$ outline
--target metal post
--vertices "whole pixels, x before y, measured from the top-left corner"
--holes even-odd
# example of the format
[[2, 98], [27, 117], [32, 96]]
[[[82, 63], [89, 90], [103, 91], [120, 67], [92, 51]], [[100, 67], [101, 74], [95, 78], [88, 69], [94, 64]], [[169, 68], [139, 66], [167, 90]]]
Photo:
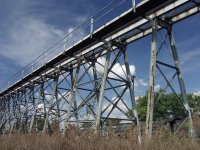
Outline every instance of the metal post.
[[47, 111], [45, 120], [43, 128], [43, 133], [45, 133], [46, 132], [48, 128], [49, 118], [49, 114], [52, 108], [51, 108], [53, 104], [53, 100], [57, 91], [56, 92], [57, 88], [58, 81], [58, 77], [57, 74], [54, 80], [54, 85], [52, 93], [51, 98], [49, 105], [48, 111]]
[[56, 101], [57, 113], [57, 121], [61, 120], [60, 119], [60, 100], [58, 100], [58, 95], [57, 88], [56, 86], [56, 90], [55, 97]]
[[[34, 111], [32, 115], [31, 121], [29, 129], [29, 133], [33, 132], [32, 131], [32, 128], [34, 123], [36, 114], [37, 112], [39, 101], [41, 97], [42, 93], [42, 86], [44, 85], [41, 85], [40, 89], [41, 87], [38, 97], [34, 103]], [[42, 82], [42, 84], [43, 84], [43, 83]]]
[[172, 29], [170, 29], [169, 33], [168, 31], [170, 43], [172, 51], [173, 59], [174, 59], [174, 63], [177, 69], [178, 69], [177, 74], [178, 76], [178, 80], [179, 84], [182, 97], [183, 104], [185, 108], [188, 112], [189, 122], [189, 131], [192, 138], [196, 137], [195, 136], [193, 125], [192, 117], [190, 109], [187, 98], [185, 86], [184, 82], [181, 68], [179, 59], [176, 46], [175, 43], [174, 37], [172, 31]]
[[26, 111], [26, 117], [25, 115], [26, 119], [26, 133], [30, 132], [29, 131], [29, 126], [30, 128], [29, 121], [29, 104], [34, 101], [34, 87], [35, 86], [31, 85], [32, 87], [30, 89], [29, 98], [28, 99]]
[[[99, 87], [97, 79], [99, 79], [97, 77], [96, 64], [95, 66], [96, 61], [94, 61], [92, 62], [93, 74], [95, 82], [94, 86], [96, 87], [93, 87], [97, 89], [95, 90], [97, 102], [98, 102], [99, 94]], [[94, 108], [95, 102], [94, 100], [93, 106]]]
[[93, 35], [93, 30], [94, 22], [93, 15], [90, 20], [90, 35], [91, 39]]
[[135, 0], [132, 0], [132, 5], [134, 14], [136, 11], [136, 4]]
[[[6, 108], [5, 99], [2, 99], [1, 104], [1, 109], [2, 107], [1, 111], [2, 110], [1, 114], [0, 127], [2, 133], [3, 131], [2, 127], [3, 129], [3, 125], [5, 121], [4, 122], [5, 118], [4, 120], [6, 112]], [[3, 114], [2, 115], [2, 113], [3, 113]]]
[[18, 112], [17, 116], [16, 129], [17, 130], [19, 130], [20, 121], [21, 117], [21, 112], [20, 107], [22, 100], [23, 92], [20, 93], [22, 94], [18, 93], [19, 95], [17, 99], [17, 108]]
[[[27, 102], [28, 104], [26, 96], [26, 88], [25, 91], [24, 91], [22, 96], [24, 96], [25, 106], [24, 111], [22, 113], [20, 117], [19, 130], [18, 129], [19, 133], [21, 132], [23, 128], [22, 129], [24, 120], [24, 115], [26, 111], [27, 107]], [[22, 102], [23, 104], [23, 99], [21, 100]], [[20, 109], [21, 109], [21, 108], [20, 107]]]
[[108, 73], [109, 64], [110, 58], [110, 52], [112, 48], [112, 44], [113, 43], [109, 42], [105, 44], [107, 44], [107, 49], [106, 60], [104, 68], [104, 73], [102, 77], [100, 92], [98, 100], [98, 108], [97, 112], [96, 125], [96, 129], [97, 131], [100, 127], [101, 116], [102, 110], [103, 101], [105, 88], [106, 84], [106, 80]]
[[2, 133], [5, 134], [6, 129], [6, 125], [8, 118], [8, 112], [9, 114], [8, 107], [8, 99], [5, 99], [4, 103], [5, 101], [5, 107], [4, 120], [2, 126], [3, 126]]
[[126, 69], [126, 71], [128, 79], [130, 86], [129, 84], [130, 95], [132, 106], [132, 110], [134, 115], [136, 119], [137, 124], [138, 138], [138, 143], [141, 144], [141, 131], [139, 119], [138, 114], [136, 107], [135, 97], [134, 90], [134, 79], [132, 79], [132, 76], [130, 71], [128, 59], [128, 55], [125, 46], [124, 49], [124, 57]]
[[[11, 123], [10, 134], [12, 134], [14, 126], [16, 125], [16, 121], [18, 116], [19, 111], [18, 113], [19, 109], [18, 111], [18, 100], [19, 94], [16, 93], [17, 96], [15, 98], [16, 103], [15, 104], [13, 107], [15, 107], [14, 113], [15, 111], [14, 116], [14, 120], [12, 124]], [[13, 102], [13, 104], [14, 104], [14, 103]]]
[[46, 117], [47, 111], [45, 99], [45, 90], [44, 85], [45, 79], [42, 75], [41, 80], [42, 81], [41, 88], [41, 96], [44, 108], [44, 120]]
[[[80, 62], [78, 59], [78, 65], [76, 69], [75, 75], [73, 75], [73, 68], [71, 71], [71, 84], [72, 84], [69, 100], [67, 111], [66, 117], [65, 119], [64, 130], [63, 134], [65, 134], [66, 129], [67, 129], [70, 116], [72, 105], [74, 103], [76, 105], [76, 99], [75, 94], [77, 89], [77, 85], [78, 77], [80, 69]], [[77, 117], [77, 113], [75, 114], [76, 118], [77, 119], [78, 119]], [[76, 107], [78, 106], [74, 106]]]
[[154, 100], [154, 95], [155, 75], [156, 61], [157, 45], [157, 21], [158, 20], [154, 19], [152, 21], [152, 34], [151, 49], [150, 66], [149, 82], [148, 97], [147, 113], [146, 118], [146, 127], [145, 132], [149, 139], [151, 139], [152, 135], [153, 116]]

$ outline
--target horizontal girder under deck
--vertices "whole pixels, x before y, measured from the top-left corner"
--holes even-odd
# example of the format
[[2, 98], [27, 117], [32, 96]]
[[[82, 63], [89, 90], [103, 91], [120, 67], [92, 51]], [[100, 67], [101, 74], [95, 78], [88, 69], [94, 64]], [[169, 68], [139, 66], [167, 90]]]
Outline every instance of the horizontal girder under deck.
[[[152, 32], [151, 26], [148, 26], [143, 29], [139, 30], [138, 29], [146, 24], [150, 23], [150, 19], [162, 16], [174, 10], [179, 9], [178, 12], [174, 13], [169, 19], [171, 20], [171, 24], [173, 24], [199, 12], [200, 8], [199, 7], [199, 3], [194, 3], [189, 0], [176, 0], [178, 1], [170, 0], [146, 0], [139, 3], [136, 7], [136, 12], [133, 12], [133, 9], [130, 9], [108, 23], [97, 30], [93, 33], [92, 38], [89, 36], [85, 37], [84, 39], [68, 49], [64, 52], [55, 57], [44, 65], [39, 68], [23, 78], [2, 92], [0, 94], [0, 98], [2, 98], [8, 94], [13, 92], [17, 89], [21, 89], [24, 85], [29, 86], [34, 80], [35, 84], [39, 78], [45, 74], [50, 74], [51, 72], [55, 72], [57, 67], [62, 65], [69, 64], [76, 58], [73, 58], [79, 54], [83, 55], [88, 53], [98, 48], [105, 43], [101, 41], [107, 41], [110, 39], [116, 39], [122, 37], [127, 33], [126, 39], [124, 39], [126, 43], [130, 43], [134, 41], [144, 37]], [[137, 31], [132, 33], [133, 30], [134, 32], [137, 28]], [[161, 28], [163, 27], [158, 27]], [[130, 33], [132, 34], [127, 34]]]

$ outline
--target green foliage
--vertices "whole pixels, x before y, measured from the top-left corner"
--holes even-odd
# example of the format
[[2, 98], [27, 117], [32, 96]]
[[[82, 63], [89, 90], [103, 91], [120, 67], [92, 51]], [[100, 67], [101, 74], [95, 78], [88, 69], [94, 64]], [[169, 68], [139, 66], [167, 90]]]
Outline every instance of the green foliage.
[[192, 109], [193, 107], [193, 111], [195, 112], [200, 111], [200, 96], [196, 96], [192, 94], [188, 94], [189, 104]]
[[[166, 118], [166, 114], [168, 110], [175, 112], [176, 116], [180, 118], [181, 118], [185, 115], [185, 111], [183, 106], [181, 102], [181, 95], [169, 94], [163, 94], [159, 100], [158, 99], [159, 96], [162, 91], [161, 89], [160, 91], [159, 91], [155, 93], [154, 110], [154, 119], [161, 120]], [[139, 118], [141, 121], [145, 121], [146, 119], [147, 104], [148, 94], [145, 94], [145, 96], [141, 97], [137, 100], [137, 107]], [[194, 96], [193, 94], [189, 94], [187, 95], [190, 107], [194, 109], [192, 110], [195, 112], [200, 111], [200, 96]], [[130, 111], [126, 113], [129, 117], [133, 117], [133, 113]]]

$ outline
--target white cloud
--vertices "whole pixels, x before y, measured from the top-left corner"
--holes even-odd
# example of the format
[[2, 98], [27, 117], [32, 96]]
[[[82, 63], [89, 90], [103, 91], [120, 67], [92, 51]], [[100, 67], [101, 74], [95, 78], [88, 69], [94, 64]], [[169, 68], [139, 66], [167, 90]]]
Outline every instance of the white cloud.
[[184, 64], [190, 61], [195, 58], [199, 58], [200, 56], [200, 49], [198, 48], [196, 48], [196, 49], [182, 53], [180, 57], [181, 57], [181, 62]]
[[143, 86], [148, 86], [148, 83], [143, 80], [145, 79], [139, 79], [137, 80], [139, 83], [140, 84]]
[[53, 27], [45, 23], [41, 20], [39, 20], [29, 17], [24, 17], [17, 20], [16, 20], [14, 24], [10, 27], [8, 34], [8, 36], [9, 42], [4, 43], [0, 42], [0, 44], [2, 48], [1, 50], [1, 54], [10, 58], [19, 64], [23, 66], [28, 64], [29, 63], [35, 58], [37, 57], [49, 47], [52, 43], [56, 41], [64, 35], [64, 33], [58, 29], [56, 29]]
[[[119, 78], [118, 76], [122, 77], [122, 78], [126, 79], [126, 69], [125, 65], [121, 65], [120, 63], [117, 63], [113, 66], [112, 71], [113, 72], [109, 72], [108, 77], [115, 78]], [[98, 63], [96, 63], [96, 68], [97, 72], [101, 73], [102, 75], [104, 72], [104, 68], [103, 66], [105, 65], [105, 61], [106, 61], [105, 57], [100, 57], [97, 59]], [[132, 76], [135, 75], [135, 70], [136, 70], [134, 65], [130, 65], [129, 68], [130, 68], [130, 72]], [[90, 69], [90, 73], [92, 74], [92, 69]], [[119, 76], [114, 75], [116, 74]]]
[[135, 93], [141, 95], [142, 92], [143, 94], [145, 90], [146, 91], [148, 87], [148, 84], [144, 79], [138, 78], [137, 77], [134, 81]]
[[[114, 78], [118, 78], [114, 73], [116, 73], [118, 75], [123, 78], [126, 78], [126, 74], [127, 74], [126, 70], [126, 66], [125, 65], [121, 65], [118, 63], [117, 63], [113, 66], [112, 71], [114, 72], [113, 74], [111, 71], [108, 76]], [[135, 75], [135, 66], [133, 65], [131, 65], [129, 66], [131, 75]]]
[[141, 96], [135, 96], [135, 99], [136, 101], [139, 100], [140, 97], [143, 97]]
[[[0, 44], [1, 50], [0, 48], [1, 55], [5, 56], [9, 58], [22, 67], [33, 61], [36, 58], [68, 33], [74, 30], [74, 26], [78, 25], [86, 19], [85, 14], [77, 14], [77, 12], [69, 10], [76, 6], [70, 6], [70, 8], [65, 11], [59, 9], [50, 13], [48, 12], [52, 10], [44, 10], [42, 7], [42, 11], [39, 15], [41, 8], [36, 7], [46, 5], [44, 6], [49, 7], [54, 3], [52, 2], [48, 4], [41, 2], [32, 1], [28, 2], [25, 0], [21, 0], [18, 2], [7, 2], [9, 1], [2, 2], [3, 6], [9, 5], [8, 10], [6, 9], [2, 16], [2, 22], [0, 26], [2, 30], [1, 29], [0, 34], [3, 38], [0, 40]], [[62, 14], [69, 14], [65, 17], [69, 16], [72, 17], [70, 21], [65, 22], [65, 28], [63, 28], [63, 22], [59, 22], [55, 24], [52, 18], [56, 18]], [[68, 47], [72, 45], [70, 44], [76, 42], [86, 33], [81, 28], [75, 33], [79, 36], [74, 37], [73, 40], [69, 41], [67, 44]], [[54, 50], [49, 53], [47, 53], [48, 57], [47, 58], [48, 60], [52, 58], [59, 53], [64, 50], [63, 40], [62, 44], [58, 50], [58, 46]], [[44, 63], [45, 58], [41, 58], [41, 62], [36, 62], [35, 68]], [[51, 15], [54, 14], [54, 16]]]
[[[115, 107], [109, 117], [118, 118], [128, 118], [117, 108], [119, 108], [125, 112], [129, 112], [128, 111], [127, 107], [123, 104], [122, 100], [117, 101], [119, 100], [117, 99], [119, 98], [114, 97], [113, 96], [112, 101], [114, 104], [118, 101], [117, 105], [117, 107]], [[111, 111], [114, 105], [112, 103], [107, 109], [104, 114], [105, 115]], [[108, 103], [104, 103], [102, 110], [104, 110], [108, 105]], [[127, 104], [125, 100], [124, 102]]]
[[158, 91], [159, 90], [161, 86], [158, 84], [157, 83], [154, 87], [155, 91]]
[[44, 104], [40, 104], [36, 107], [39, 109], [44, 109]]
[[74, 29], [75, 28], [70, 27], [67, 31], [67, 33], [71, 33]]
[[200, 96], [200, 91], [195, 91], [193, 94], [193, 95], [198, 96]]

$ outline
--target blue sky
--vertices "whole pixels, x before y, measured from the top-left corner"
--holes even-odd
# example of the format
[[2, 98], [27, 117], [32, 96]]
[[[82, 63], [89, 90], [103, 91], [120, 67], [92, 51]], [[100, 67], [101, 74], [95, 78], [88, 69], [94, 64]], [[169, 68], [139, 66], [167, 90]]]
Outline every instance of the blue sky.
[[[4, 87], [4, 83], [6, 83], [12, 75], [16, 73], [22, 67], [30, 62], [57, 41], [81, 23], [92, 14], [110, 2], [107, 0], [75, 0], [71, 1], [67, 0], [19, 0], [15, 1], [11, 0], [0, 0], [0, 16], [1, 20], [0, 27], [0, 88]], [[187, 92], [193, 92], [196, 90], [200, 90], [200, 80], [199, 76], [200, 72], [200, 29], [199, 31], [200, 23], [200, 15], [198, 14], [175, 25], [173, 29], [178, 50], [181, 61]], [[150, 36], [129, 45], [128, 49], [130, 64], [135, 66], [136, 70], [137, 83], [136, 92], [137, 96], [143, 95], [147, 89], [149, 69], [150, 45]], [[163, 84], [162, 79], [159, 75], [156, 83], [158, 86]]]

